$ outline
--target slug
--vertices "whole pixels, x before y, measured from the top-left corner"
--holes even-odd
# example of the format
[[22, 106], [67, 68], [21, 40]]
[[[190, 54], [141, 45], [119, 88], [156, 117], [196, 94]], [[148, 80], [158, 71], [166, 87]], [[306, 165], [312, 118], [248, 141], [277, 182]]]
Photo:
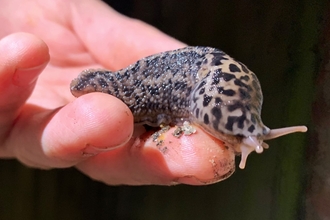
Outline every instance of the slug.
[[263, 95], [259, 81], [255, 74], [242, 63], [232, 58], [221, 50], [209, 47], [190, 46], [185, 48], [164, 52], [146, 57], [127, 67], [115, 72], [107, 70], [84, 70], [77, 78], [72, 81], [70, 86], [72, 94], [76, 97], [92, 92], [101, 92], [110, 94], [120, 99], [129, 107], [133, 114], [135, 123], [157, 127], [162, 124], [177, 125], [182, 125], [184, 121], [197, 124], [208, 133], [224, 142], [226, 146], [232, 148], [236, 154], [241, 156], [240, 168], [244, 169], [248, 155], [253, 151], [260, 153], [269, 146], [263, 141], [296, 132], [306, 132], [308, 127], [298, 126], [275, 129], [270, 129], [264, 125], [260, 117], [263, 99]]

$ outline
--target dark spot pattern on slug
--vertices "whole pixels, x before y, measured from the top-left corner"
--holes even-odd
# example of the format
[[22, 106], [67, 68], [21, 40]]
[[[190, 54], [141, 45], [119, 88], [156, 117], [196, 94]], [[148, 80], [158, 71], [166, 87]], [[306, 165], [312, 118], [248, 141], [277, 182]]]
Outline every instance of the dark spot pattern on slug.
[[218, 93], [221, 94], [228, 96], [234, 96], [236, 93], [234, 90], [230, 89], [225, 90], [223, 87], [217, 87]]
[[246, 100], [251, 98], [251, 96], [247, 91], [246, 89], [239, 88], [239, 91], [240, 97], [242, 100]]
[[219, 70], [216, 70], [212, 76], [212, 80], [211, 85], [218, 85], [220, 81], [221, 75]]
[[252, 125], [248, 128], [248, 131], [252, 133], [255, 129], [255, 127], [256, 126]]
[[181, 123], [185, 120], [196, 122], [216, 137], [218, 133], [243, 136], [256, 135], [261, 135], [263, 131], [263, 125], [260, 118], [262, 95], [258, 79], [245, 65], [235, 60], [220, 50], [207, 47], [188, 47], [180, 49], [161, 53], [144, 58], [121, 70], [114, 72], [106, 70], [85, 70], [70, 85], [73, 95], [77, 97], [83, 94], [91, 92], [104, 92], [115, 96], [123, 101], [130, 109], [134, 116], [134, 122], [151, 126], [157, 126], [161, 123], [167, 123], [174, 124]]
[[133, 86], [136, 87], [140, 87], [140, 86], [142, 82], [142, 80], [138, 80], [136, 79], [134, 80], [133, 81]]
[[232, 131], [233, 131], [233, 127], [236, 122], [238, 128], [242, 129], [244, 126], [244, 122], [246, 118], [245, 115], [241, 115], [243, 116], [229, 116], [227, 122], [227, 124], [225, 126], [227, 130]]
[[206, 81], [204, 80], [198, 84], [197, 90], [198, 90], [206, 85]]
[[243, 116], [237, 117], [237, 122], [238, 126], [237, 124], [238, 128], [243, 129], [244, 127], [244, 122], [246, 118], [246, 116], [245, 115], [241, 115]]
[[218, 106], [222, 103], [222, 99], [220, 97], [216, 97], [215, 100], [215, 105]]
[[123, 75], [117, 72], [118, 73], [115, 73], [116, 80], [118, 81], [122, 81], [123, 79]]
[[129, 88], [131, 87], [124, 86], [123, 88], [124, 96], [129, 97], [134, 93], [134, 88]]
[[176, 81], [174, 84], [174, 89], [177, 90], [182, 90], [186, 88], [187, 88], [187, 84], [184, 82]]
[[99, 85], [103, 88], [105, 88], [109, 85], [108, 84], [104, 78], [99, 78], [98, 81]]
[[223, 79], [223, 80], [228, 81], [229, 81], [236, 78], [234, 74], [223, 72], [222, 71], [221, 76]]
[[241, 76], [240, 79], [241, 80], [248, 82], [250, 79], [251, 78], [247, 75], [243, 75], [245, 76]]
[[157, 90], [160, 88], [156, 87], [155, 87], [148, 85], [147, 87], [147, 91], [150, 95], [154, 96], [152, 95], [159, 95], [159, 91]]
[[[137, 62], [133, 65], [131, 69], [132, 73], [133, 74], [137, 73], [140, 69], [141, 65], [139, 60], [138, 62]], [[127, 80], [128, 79], [130, 75], [128, 71], [125, 71], [124, 74], [125, 75], [127, 76]]]
[[235, 79], [234, 81], [235, 85], [239, 86], [240, 87], [248, 88], [248, 85], [242, 82], [241, 80]]
[[208, 114], [204, 114], [204, 122], [205, 124], [209, 124], [209, 118]]
[[229, 70], [232, 72], [241, 72], [241, 71], [238, 66], [232, 63], [230, 64], [229, 65]]
[[208, 106], [211, 101], [213, 97], [212, 96], [204, 95], [203, 100], [203, 105], [204, 107]]
[[234, 104], [228, 106], [228, 111], [232, 112], [238, 109], [243, 109], [243, 104], [240, 102], [237, 102], [233, 103]]
[[211, 65], [214, 66], [218, 66], [222, 64], [222, 60], [228, 60], [228, 58], [224, 57], [224, 53], [211, 53], [215, 56], [212, 58]]
[[233, 131], [233, 125], [236, 118], [236, 117], [229, 116], [227, 120], [227, 122], [225, 126], [225, 128], [229, 131]]
[[212, 114], [215, 118], [218, 123], [222, 117], [222, 115], [221, 110], [217, 107], [213, 107], [211, 111]]
[[213, 128], [216, 130], [220, 129], [218, 128], [222, 118], [222, 113], [219, 107], [213, 107], [211, 111], [211, 112], [214, 117], [214, 119], [212, 123], [213, 124]]
[[199, 113], [200, 109], [198, 108], [196, 108], [195, 115], [197, 119], [199, 117]]
[[239, 62], [240, 66], [241, 65], [243, 72], [245, 72], [247, 74], [251, 73], [250, 72], [247, 68], [243, 63]]

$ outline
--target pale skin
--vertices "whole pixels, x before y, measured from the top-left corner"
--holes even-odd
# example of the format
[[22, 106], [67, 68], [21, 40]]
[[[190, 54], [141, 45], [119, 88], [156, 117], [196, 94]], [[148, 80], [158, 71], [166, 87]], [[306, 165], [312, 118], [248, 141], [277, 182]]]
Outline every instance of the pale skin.
[[170, 143], [163, 149], [147, 138], [153, 133], [147, 133], [140, 127], [134, 130], [133, 117], [128, 107], [119, 100], [107, 94], [95, 93], [85, 95], [76, 99], [70, 94], [69, 83], [85, 68], [105, 68], [117, 71], [143, 57], [162, 51], [179, 48], [186, 45], [142, 22], [125, 17], [98, 0], [36, 0], [32, 1], [16, 0], [5, 0], [0, 2], [0, 61], [0, 159], [13, 158], [30, 167], [43, 169], [75, 167], [87, 176], [110, 185], [124, 184], [133, 185], [153, 184], [168, 185], [181, 183], [199, 185], [220, 181], [217, 175], [224, 175], [228, 170], [219, 168], [217, 161], [221, 161], [233, 159], [233, 153], [224, 148], [221, 141], [216, 140], [198, 128], [196, 134], [176, 138], [171, 134], [174, 128], [164, 134], [164, 140]]

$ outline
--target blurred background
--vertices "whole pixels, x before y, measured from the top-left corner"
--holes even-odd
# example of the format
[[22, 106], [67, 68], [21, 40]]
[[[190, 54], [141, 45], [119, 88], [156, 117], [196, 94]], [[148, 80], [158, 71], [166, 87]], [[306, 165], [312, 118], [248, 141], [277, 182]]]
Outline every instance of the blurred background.
[[227, 180], [210, 186], [194, 187], [185, 185], [172, 187], [148, 186], [132, 187], [126, 186], [112, 187], [91, 180], [74, 169], [43, 171], [27, 168], [15, 161], [0, 160], [0, 219], [122, 219], [150, 220], [177, 219], [330, 219], [330, 65], [329, 61], [330, 49], [330, 11], [329, 2], [325, 0], [248, 0], [244, 1], [208, 0], [191, 1], [187, 0], [108, 0], [108, 4], [125, 15], [142, 20], [158, 28], [164, 32], [190, 45], [199, 45], [217, 47], [244, 63], [257, 74], [263, 88], [264, 98], [262, 117], [265, 124], [271, 128], [303, 124], [309, 127], [308, 133], [291, 135], [267, 142], [272, 147], [261, 155], [250, 155], [246, 170], [238, 170]]

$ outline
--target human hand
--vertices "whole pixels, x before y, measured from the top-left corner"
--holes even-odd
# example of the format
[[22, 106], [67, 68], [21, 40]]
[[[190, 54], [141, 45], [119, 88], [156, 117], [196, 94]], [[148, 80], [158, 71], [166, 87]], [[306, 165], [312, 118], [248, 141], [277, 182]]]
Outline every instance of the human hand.
[[[0, 22], [2, 26], [0, 33], [0, 86], [1, 90], [0, 103], [0, 120], [1, 124], [0, 141], [0, 158], [15, 158], [28, 166], [47, 169], [52, 168], [64, 168], [73, 166], [92, 178], [110, 184], [127, 184], [131, 185], [152, 184], [168, 185], [178, 183], [201, 185], [218, 181], [234, 169], [234, 154], [223, 146], [222, 142], [213, 138], [199, 129], [196, 134], [176, 138], [171, 135], [173, 128], [164, 135], [166, 151], [151, 140], [151, 132], [135, 131], [141, 135], [132, 137], [133, 129], [133, 117], [128, 107], [119, 100], [109, 95], [97, 93], [89, 94], [76, 99], [70, 94], [69, 87], [70, 82], [83, 69], [100, 67], [115, 70], [122, 68], [145, 56], [162, 51], [178, 48], [184, 45], [142, 22], [124, 17], [116, 12], [100, 1], [94, 0], [56, 0], [36, 0], [32, 1], [14, 0], [0, 1]], [[17, 33], [22, 31], [32, 33]]]

